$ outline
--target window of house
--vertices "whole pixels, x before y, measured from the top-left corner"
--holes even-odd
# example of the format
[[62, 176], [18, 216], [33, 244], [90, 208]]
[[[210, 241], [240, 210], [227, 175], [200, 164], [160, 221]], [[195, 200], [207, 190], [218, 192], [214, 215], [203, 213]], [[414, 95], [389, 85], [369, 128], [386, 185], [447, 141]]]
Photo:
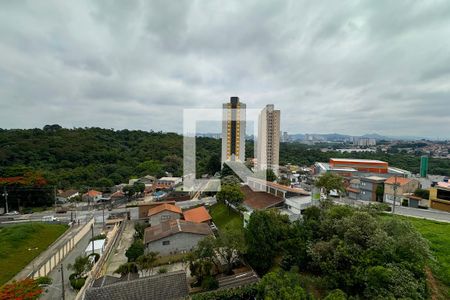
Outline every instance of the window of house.
[[162, 215], [161, 218], [161, 220], [167, 220], [171, 218], [170, 215]]
[[170, 241], [163, 241], [162, 244], [164, 246], [170, 245]]

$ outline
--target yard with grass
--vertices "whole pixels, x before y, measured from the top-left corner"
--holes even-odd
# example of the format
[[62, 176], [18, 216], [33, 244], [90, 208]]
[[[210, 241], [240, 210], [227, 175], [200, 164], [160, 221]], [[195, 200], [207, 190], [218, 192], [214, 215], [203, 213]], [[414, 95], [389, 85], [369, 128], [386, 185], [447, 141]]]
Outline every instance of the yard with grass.
[[[436, 260], [436, 263], [431, 265], [434, 274], [446, 287], [446, 293], [449, 293], [450, 281], [450, 223], [446, 223], [423, 219], [410, 217], [396, 216], [409, 221], [422, 235], [426, 239], [430, 242], [430, 247], [433, 255]], [[390, 214], [384, 217], [392, 217]]]
[[226, 227], [235, 228], [233, 229], [242, 230], [243, 228], [243, 221], [241, 217], [238, 213], [233, 210], [228, 208], [225, 204], [221, 203], [217, 203], [210, 208], [210, 214], [214, 222], [219, 229], [223, 229]]
[[59, 236], [65, 232], [68, 227], [69, 226], [54, 224], [35, 223], [31, 224], [23, 224], [0, 228], [0, 286], [5, 283], [21, 270], [30, 262], [56, 240]]

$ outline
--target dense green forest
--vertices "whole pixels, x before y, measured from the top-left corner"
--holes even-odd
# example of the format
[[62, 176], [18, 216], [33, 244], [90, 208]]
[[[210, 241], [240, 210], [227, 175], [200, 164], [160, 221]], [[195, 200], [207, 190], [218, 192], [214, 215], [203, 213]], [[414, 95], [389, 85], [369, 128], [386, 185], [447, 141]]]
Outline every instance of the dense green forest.
[[[151, 132], [131, 130], [118, 130], [95, 128], [82, 128], [66, 129], [56, 125], [47, 125], [43, 129], [9, 130], [0, 129], [0, 177], [22, 176], [29, 171], [42, 175], [50, 185], [55, 185], [59, 188], [109, 186], [123, 182], [127, 182], [129, 178], [148, 174], [162, 176], [166, 170], [176, 176], [182, 175], [183, 137], [175, 133]], [[336, 152], [322, 152], [317, 148], [297, 143], [282, 143], [280, 149], [280, 162], [284, 164], [289, 163], [305, 165], [311, 165], [316, 161], [327, 161], [331, 157], [346, 157], [380, 159], [388, 162], [393, 166], [406, 169], [416, 173], [419, 171], [419, 157], [405, 154], [365, 153], [343, 154]], [[197, 138], [197, 175], [208, 173], [212, 174], [220, 169], [221, 140], [209, 138]], [[450, 160], [442, 159], [430, 159], [430, 173], [446, 175], [450, 175]], [[246, 149], [247, 157], [252, 157], [254, 149], [252, 142], [248, 140]]]

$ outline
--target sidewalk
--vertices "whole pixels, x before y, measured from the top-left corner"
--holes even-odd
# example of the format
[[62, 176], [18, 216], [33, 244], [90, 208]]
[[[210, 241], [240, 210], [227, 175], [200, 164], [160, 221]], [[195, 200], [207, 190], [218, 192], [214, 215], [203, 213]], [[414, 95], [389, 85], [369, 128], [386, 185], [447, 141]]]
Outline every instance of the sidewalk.
[[23, 279], [27, 277], [33, 273], [38, 266], [45, 262], [57, 251], [69, 240], [76, 235], [81, 228], [82, 228], [85, 223], [71, 227], [45, 250], [32, 261], [11, 279], [13, 280], [18, 280]]
[[[91, 235], [90, 230], [78, 243], [72, 251], [68, 253], [66, 257], [62, 261], [64, 272], [64, 283], [66, 300], [75, 299], [77, 292], [70, 287], [69, 277], [73, 272], [67, 268], [68, 264], [73, 264], [78, 256], [84, 255], [86, 247], [88, 246]], [[61, 268], [57, 267], [49, 273], [49, 277], [53, 280], [51, 285], [46, 288], [47, 292], [43, 294], [42, 299], [62, 299], [61, 282], [61, 276], [60, 269]], [[96, 224], [94, 227], [94, 235], [97, 235], [101, 232], [102, 224]]]

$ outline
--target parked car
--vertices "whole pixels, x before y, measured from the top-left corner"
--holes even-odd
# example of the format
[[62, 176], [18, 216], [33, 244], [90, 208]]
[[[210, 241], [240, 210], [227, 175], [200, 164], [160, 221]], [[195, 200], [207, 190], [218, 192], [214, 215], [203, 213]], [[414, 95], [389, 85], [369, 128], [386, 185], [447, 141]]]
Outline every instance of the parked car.
[[9, 211], [9, 212], [4, 215], [19, 215], [19, 212], [17, 211]]

